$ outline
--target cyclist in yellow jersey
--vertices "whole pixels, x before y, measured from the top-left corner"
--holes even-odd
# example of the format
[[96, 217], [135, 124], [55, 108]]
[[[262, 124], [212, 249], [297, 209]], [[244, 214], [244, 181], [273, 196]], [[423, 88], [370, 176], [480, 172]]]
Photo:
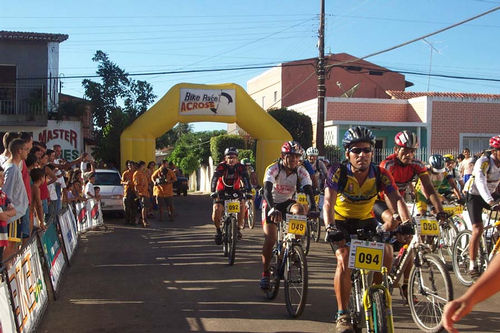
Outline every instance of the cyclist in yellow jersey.
[[[388, 171], [372, 163], [373, 149], [375, 142], [375, 138], [371, 131], [364, 127], [357, 126], [348, 130], [344, 136], [343, 145], [346, 150], [345, 155], [347, 163], [331, 167], [325, 185], [325, 195], [323, 209], [324, 220], [327, 230], [326, 241], [337, 241], [338, 248], [336, 252], [337, 264], [334, 280], [334, 288], [338, 306], [337, 325], [337, 332], [352, 332], [351, 319], [347, 311], [351, 290], [351, 271], [348, 267], [348, 263], [350, 235], [356, 234], [358, 229], [369, 230], [373, 232], [394, 230], [399, 224], [400, 220], [393, 220], [377, 228], [377, 223], [371, 214], [378, 192], [383, 191], [387, 197], [390, 206], [397, 207], [401, 218], [406, 222], [410, 218], [408, 210], [399, 193], [393, 178]], [[392, 249], [386, 245], [384, 253], [384, 266], [390, 268], [392, 260]], [[380, 281], [380, 275], [375, 277]]]

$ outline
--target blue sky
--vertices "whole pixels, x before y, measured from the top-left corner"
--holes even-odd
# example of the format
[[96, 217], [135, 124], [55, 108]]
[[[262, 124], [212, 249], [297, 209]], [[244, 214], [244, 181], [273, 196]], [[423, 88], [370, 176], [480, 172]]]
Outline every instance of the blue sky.
[[[69, 34], [69, 39], [60, 45], [60, 73], [64, 76], [95, 74], [96, 66], [91, 59], [96, 50], [103, 50], [116, 63], [130, 73], [228, 68], [255, 65], [273, 65], [282, 62], [318, 56], [317, 39], [319, 0], [254, 0], [212, 1], [190, 0], [181, 1], [159, 0], [128, 1], [108, 0], [66, 1], [58, 0], [45, 2], [29, 0], [4, 2], [0, 14], [0, 30], [28, 31]], [[360, 57], [385, 49], [435, 31], [499, 6], [500, 0], [421, 0], [417, 1], [373, 0], [355, 1], [325, 0], [326, 23], [325, 52], [338, 53], [344, 52]], [[431, 64], [431, 47], [422, 41], [367, 59], [371, 62], [398, 71], [440, 74], [500, 79], [500, 10], [488, 15], [426, 39], [433, 47]], [[134, 77], [152, 83], [156, 96], [161, 97], [175, 84], [181, 82], [204, 83], [218, 83], [233, 82], [245, 87], [248, 80], [266, 69], [246, 70]], [[500, 82], [448, 79], [407, 74], [405, 78], [415, 84], [409, 91], [441, 91], [487, 93], [500, 93]], [[64, 79], [62, 93], [83, 97], [81, 79]], [[196, 130], [225, 128], [225, 124], [210, 124], [200, 123], [195, 125]]]

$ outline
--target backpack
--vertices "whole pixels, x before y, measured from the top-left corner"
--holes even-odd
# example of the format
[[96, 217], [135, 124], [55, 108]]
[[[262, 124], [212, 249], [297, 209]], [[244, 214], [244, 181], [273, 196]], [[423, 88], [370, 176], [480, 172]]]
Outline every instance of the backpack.
[[[339, 169], [340, 167], [340, 172], [338, 185], [338, 189], [337, 193], [342, 193], [346, 185], [347, 181], [347, 175], [348, 171], [347, 164], [347, 160], [345, 160], [338, 164]], [[375, 168], [375, 176], [376, 180], [377, 192], [380, 192], [382, 188], [381, 175], [380, 166], [379, 166], [372, 162], [371, 161], [370, 166], [371, 168], [372, 164]]]

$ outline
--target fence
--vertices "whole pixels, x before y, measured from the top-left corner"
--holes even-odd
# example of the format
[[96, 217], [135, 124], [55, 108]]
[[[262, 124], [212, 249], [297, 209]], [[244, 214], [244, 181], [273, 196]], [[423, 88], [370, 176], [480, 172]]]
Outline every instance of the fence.
[[[447, 154], [451, 154], [456, 157], [460, 153], [458, 149], [428, 149], [424, 148], [422, 149], [417, 149], [415, 155], [415, 159], [422, 161], [425, 163], [432, 154], [439, 154], [443, 155]], [[394, 153], [393, 149], [383, 148], [385, 149], [375, 149], [373, 156], [373, 162], [378, 164], [388, 156]], [[339, 162], [345, 159], [345, 155], [343, 150], [339, 150], [332, 153], [331, 151], [324, 156], [332, 162]]]
[[100, 202], [95, 200], [88, 200], [87, 202], [76, 204], [74, 208], [70, 206], [59, 213], [56, 220], [48, 225], [45, 231], [35, 233], [17, 253], [3, 262], [3, 268], [0, 274], [0, 332], [4, 333], [23, 332], [34, 332], [42, 319], [47, 308], [50, 294], [56, 300], [60, 285], [61, 278], [64, 272], [70, 264], [78, 244], [79, 234], [99, 226], [103, 225], [103, 221]]

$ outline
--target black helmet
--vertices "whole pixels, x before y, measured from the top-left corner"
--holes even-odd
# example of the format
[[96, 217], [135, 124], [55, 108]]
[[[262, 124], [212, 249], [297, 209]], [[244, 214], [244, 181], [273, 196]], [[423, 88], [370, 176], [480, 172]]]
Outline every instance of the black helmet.
[[439, 154], [434, 154], [429, 157], [429, 163], [435, 173], [441, 173], [445, 171], [445, 165], [443, 156]]
[[357, 126], [350, 128], [345, 132], [344, 137], [342, 142], [345, 149], [349, 148], [352, 144], [360, 142], [365, 142], [369, 143], [373, 146], [375, 146], [375, 137], [372, 132], [372, 131], [367, 128], [363, 126]]
[[230, 155], [238, 155], [238, 149], [234, 147], [229, 147], [225, 149], [224, 154], [225, 156]]

